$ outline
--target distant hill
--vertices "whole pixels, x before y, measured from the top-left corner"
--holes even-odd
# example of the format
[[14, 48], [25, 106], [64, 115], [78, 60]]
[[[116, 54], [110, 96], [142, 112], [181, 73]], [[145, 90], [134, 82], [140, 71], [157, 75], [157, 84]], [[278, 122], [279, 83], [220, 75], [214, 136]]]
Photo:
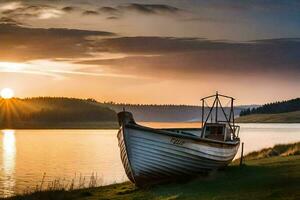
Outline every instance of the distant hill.
[[241, 111], [240, 116], [244, 116], [254, 114], [269, 114], [284, 113], [288, 112], [299, 111], [300, 109], [300, 98], [295, 98], [297, 99], [294, 99], [283, 101], [265, 104], [261, 106], [254, 108], [249, 108]]
[[295, 111], [293, 112], [282, 113], [272, 114], [252, 114], [244, 116], [242, 116], [236, 119], [236, 122], [243, 123], [300, 123], [300, 111]]
[[262, 106], [254, 108], [249, 108], [241, 111], [240, 116], [236, 121], [238, 122], [245, 123], [260, 123], [258, 122], [265, 123], [300, 123], [300, 98], [285, 101], [277, 102], [266, 104]]
[[0, 99], [0, 128], [106, 128], [117, 127], [116, 112], [103, 104], [102, 104], [90, 99], [85, 100], [72, 98], [48, 97], [38, 97], [34, 98], [29, 98], [23, 99], [15, 98], [8, 100]]

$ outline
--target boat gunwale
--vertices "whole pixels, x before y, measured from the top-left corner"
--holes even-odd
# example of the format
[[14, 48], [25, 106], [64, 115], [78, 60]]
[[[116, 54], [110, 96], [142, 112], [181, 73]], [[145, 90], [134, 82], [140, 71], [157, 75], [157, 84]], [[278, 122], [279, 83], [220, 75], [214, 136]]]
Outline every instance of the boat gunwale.
[[[138, 124], [129, 123], [124, 125], [125, 127], [123, 128], [131, 128], [148, 131], [152, 132], [152, 133], [164, 135], [181, 138], [184, 139], [188, 139], [193, 140], [199, 142], [210, 143], [214, 143], [223, 145], [234, 146], [239, 145], [240, 141], [239, 137], [235, 140], [230, 142], [226, 142], [214, 140], [203, 138], [197, 137], [192, 135], [186, 134], [185, 135], [170, 131], [167, 131], [171, 129], [158, 129], [157, 129], [140, 125]], [[179, 130], [184, 130], [181, 128], [176, 129]], [[170, 128], [174, 130], [176, 130], [175, 128], [174, 128]], [[197, 129], [195, 128], [190, 128], [195, 130]], [[201, 129], [200, 127], [199, 129]]]

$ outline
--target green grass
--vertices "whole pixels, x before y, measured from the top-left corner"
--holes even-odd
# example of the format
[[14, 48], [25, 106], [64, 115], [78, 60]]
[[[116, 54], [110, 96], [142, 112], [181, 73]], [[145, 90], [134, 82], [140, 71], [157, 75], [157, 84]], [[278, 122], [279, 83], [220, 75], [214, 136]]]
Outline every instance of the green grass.
[[236, 119], [236, 122], [241, 123], [300, 123], [300, 111], [294, 111], [296, 112], [292, 112], [273, 114], [254, 114], [243, 116], [240, 117]]
[[214, 173], [209, 176], [182, 183], [175, 183], [163, 185], [159, 185], [148, 188], [140, 189], [135, 187], [132, 183], [126, 182], [127, 183], [117, 184], [89, 189], [84, 189], [72, 191], [61, 191], [39, 192], [29, 195], [10, 198], [15, 200], [20, 199], [36, 200], [37, 199], [53, 199], [57, 200], [64, 199], [80, 199], [85, 200], [108, 199], [118, 200], [125, 199], [153, 199], [162, 200], [181, 199], [192, 200], [197, 199], [202, 200], [215, 200], [222, 199], [227, 200], [258, 199], [267, 200], [272, 199], [276, 200], [285, 199], [293, 200], [300, 199], [300, 155], [294, 156], [279, 156], [267, 158], [251, 160], [246, 160], [246, 165], [239, 167], [237, 161], [222, 171]]

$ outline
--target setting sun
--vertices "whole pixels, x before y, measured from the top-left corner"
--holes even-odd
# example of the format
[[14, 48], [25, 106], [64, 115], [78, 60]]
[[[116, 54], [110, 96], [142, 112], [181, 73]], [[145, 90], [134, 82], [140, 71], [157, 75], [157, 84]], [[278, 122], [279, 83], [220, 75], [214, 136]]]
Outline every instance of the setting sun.
[[2, 98], [7, 99], [9, 99], [13, 97], [14, 95], [14, 91], [10, 88], [3, 88], [0, 93]]

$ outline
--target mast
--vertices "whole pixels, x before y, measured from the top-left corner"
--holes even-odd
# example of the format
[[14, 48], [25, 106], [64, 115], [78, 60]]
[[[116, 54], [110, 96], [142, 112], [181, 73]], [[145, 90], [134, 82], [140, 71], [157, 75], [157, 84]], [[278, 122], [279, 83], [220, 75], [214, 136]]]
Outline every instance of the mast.
[[231, 101], [231, 105], [232, 117], [232, 123], [234, 128], [233, 129], [233, 133], [235, 137], [235, 135], [236, 129], [234, 116], [233, 103], [234, 99], [232, 97]]
[[[201, 137], [203, 137], [204, 132], [204, 128], [206, 125], [209, 119], [211, 119], [211, 122], [212, 124], [212, 120], [214, 113], [215, 115], [215, 123], [223, 122], [227, 123], [229, 127], [234, 135], [235, 137], [236, 128], [234, 118], [234, 111], [233, 104], [234, 98], [229, 96], [223, 95], [216, 92], [216, 94], [214, 95], [208, 96], [201, 99], [202, 103], [202, 128]], [[226, 113], [222, 105], [221, 101], [219, 97], [225, 98], [226, 99], [230, 99], [231, 102], [229, 112], [229, 117]], [[209, 110], [208, 115], [205, 115], [205, 108], [204, 108], [206, 100], [209, 99], [211, 99], [214, 98], [214, 100]], [[225, 120], [226, 121], [219, 121], [218, 117], [218, 113], [220, 112], [223, 113]], [[215, 113], [213, 111], [213, 109], [215, 109]]]

